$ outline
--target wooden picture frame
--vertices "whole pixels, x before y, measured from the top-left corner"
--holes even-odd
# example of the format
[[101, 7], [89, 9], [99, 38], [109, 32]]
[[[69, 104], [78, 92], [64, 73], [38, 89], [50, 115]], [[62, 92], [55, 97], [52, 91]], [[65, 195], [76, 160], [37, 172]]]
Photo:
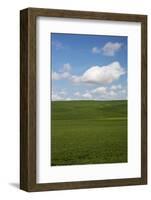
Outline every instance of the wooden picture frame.
[[[147, 16], [145, 15], [124, 14], [96, 12], [64, 10], [45, 9], [37, 8], [28, 8], [20, 11], [20, 17], [20, 189], [30, 192], [36, 191], [59, 190], [71, 189], [92, 188], [106, 187], [113, 186], [117, 186], [136, 185], [147, 184]], [[36, 183], [36, 18], [40, 16], [49, 17], [55, 17], [75, 19], [81, 19], [113, 21], [140, 22], [141, 24], [141, 177], [120, 179], [100, 180], [79, 181], [73, 182], [45, 183]]]

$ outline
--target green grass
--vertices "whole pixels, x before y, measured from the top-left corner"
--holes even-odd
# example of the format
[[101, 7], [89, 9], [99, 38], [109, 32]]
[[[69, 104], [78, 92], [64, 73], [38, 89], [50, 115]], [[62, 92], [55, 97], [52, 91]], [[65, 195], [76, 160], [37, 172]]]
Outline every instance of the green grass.
[[116, 163], [127, 162], [127, 103], [126, 99], [121, 101], [58, 101], [52, 102], [52, 116], [51, 155], [51, 166], [62, 165], [69, 165], [107, 163]]

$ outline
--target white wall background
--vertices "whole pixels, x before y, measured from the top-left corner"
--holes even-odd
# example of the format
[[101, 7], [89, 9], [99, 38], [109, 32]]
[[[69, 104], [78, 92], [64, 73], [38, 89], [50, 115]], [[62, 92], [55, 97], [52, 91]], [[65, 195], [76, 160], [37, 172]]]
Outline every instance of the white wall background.
[[[89, 199], [106, 199], [104, 200], [112, 199], [121, 200], [130, 199], [147, 200], [151, 198], [151, 147], [150, 126], [148, 130], [149, 152], [149, 175], [148, 173], [149, 183], [147, 186], [141, 186], [119, 187], [111, 188], [93, 189], [62, 191], [32, 193], [28, 193], [18, 190], [19, 178], [19, 10], [28, 7], [36, 7], [53, 8], [79, 10], [87, 10], [109, 12], [134, 13], [143, 14], [148, 14], [148, 35], [151, 35], [151, 24], [150, 20], [151, 14], [151, 2], [148, 0], [127, 0], [123, 1], [117, 0], [78, 0], [74, 1], [68, 0], [38, 0], [34, 1], [24, 0], [16, 0], [10, 1], [6, 0], [1, 2], [0, 11], [0, 137], [0, 193], [1, 199], [16, 199], [27, 200], [34, 199], [38, 200], [43, 199]], [[151, 41], [149, 36], [148, 41], [148, 71], [149, 79], [148, 84], [151, 85], [150, 76], [150, 70], [149, 68], [151, 60], [150, 61]], [[149, 101], [150, 103], [150, 91], [148, 91]], [[149, 111], [149, 121], [151, 118]], [[151, 111], [150, 105], [148, 110]]]

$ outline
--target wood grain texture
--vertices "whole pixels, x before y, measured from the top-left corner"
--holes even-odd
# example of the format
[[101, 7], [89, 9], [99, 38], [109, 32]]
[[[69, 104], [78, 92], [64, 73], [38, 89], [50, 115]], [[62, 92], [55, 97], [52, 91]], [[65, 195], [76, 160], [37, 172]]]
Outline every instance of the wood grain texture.
[[[33, 191], [59, 190], [70, 189], [91, 188], [102, 187], [117, 186], [134, 185], [147, 184], [147, 16], [143, 15], [124, 14], [95, 12], [58, 10], [34, 8], [28, 8], [20, 11], [20, 17], [20, 188], [23, 190], [32, 192]], [[37, 184], [36, 181], [36, 19], [38, 16], [53, 17], [72, 18], [79, 19], [102, 20], [120, 21], [137, 22], [141, 22], [141, 177], [139, 178], [118, 179], [110, 180], [98, 180], [58, 183], [51, 183]]]
[[142, 22], [144, 21], [144, 17], [145, 15], [130, 14], [112, 13], [101, 12], [83, 11], [65, 10], [56, 9], [52, 9], [36, 8], [29, 8], [29, 9], [35, 17], [36, 16], [54, 17], [69, 18], [77, 18], [82, 19], [99, 20], [103, 20], [120, 21], [137, 22]]
[[147, 183], [147, 16], [144, 16], [144, 19], [141, 24], [141, 175], [145, 182]]
[[29, 9], [25, 9], [20, 14], [20, 188], [29, 191], [32, 189], [36, 182], [36, 125], [36, 56], [35, 33], [36, 29], [35, 24], [35, 20], [30, 14]]

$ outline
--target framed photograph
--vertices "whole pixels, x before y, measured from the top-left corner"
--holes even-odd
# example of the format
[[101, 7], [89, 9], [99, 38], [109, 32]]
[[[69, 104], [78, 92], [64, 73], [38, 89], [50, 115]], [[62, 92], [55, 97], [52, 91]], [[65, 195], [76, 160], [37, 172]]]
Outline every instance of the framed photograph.
[[44, 9], [36, 8], [28, 8], [20, 11], [20, 116], [20, 188], [26, 191], [38, 191], [55, 190], [117, 186], [136, 185], [147, 184], [147, 15], [109, 13], [65, 10]]

